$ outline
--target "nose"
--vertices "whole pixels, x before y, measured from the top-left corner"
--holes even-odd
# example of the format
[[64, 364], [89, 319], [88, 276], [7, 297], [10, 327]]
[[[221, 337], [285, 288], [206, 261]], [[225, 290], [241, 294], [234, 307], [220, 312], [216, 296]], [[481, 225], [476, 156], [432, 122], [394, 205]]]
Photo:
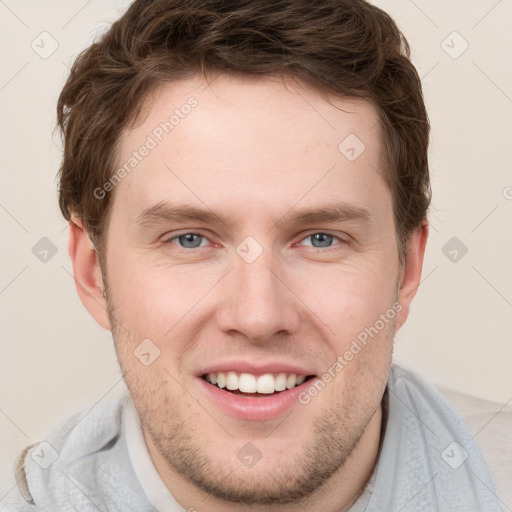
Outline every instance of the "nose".
[[223, 290], [223, 298], [217, 312], [218, 327], [227, 333], [240, 333], [251, 342], [261, 344], [275, 337], [293, 333], [298, 329], [300, 321], [300, 301], [294, 294], [288, 283], [282, 267], [273, 258], [271, 251], [265, 251], [254, 261], [249, 263], [236, 255], [233, 268], [224, 281]]

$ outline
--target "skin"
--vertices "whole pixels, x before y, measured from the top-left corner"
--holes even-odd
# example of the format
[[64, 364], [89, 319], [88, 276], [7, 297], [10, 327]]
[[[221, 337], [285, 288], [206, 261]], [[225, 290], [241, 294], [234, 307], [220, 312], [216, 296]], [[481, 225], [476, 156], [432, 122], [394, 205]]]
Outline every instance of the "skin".
[[[392, 196], [381, 174], [381, 138], [376, 111], [365, 100], [327, 99], [304, 85], [270, 78], [246, 79], [220, 74], [210, 85], [199, 76], [160, 86], [148, 97], [137, 125], [122, 132], [119, 149], [120, 166], [155, 128], [193, 95], [198, 104], [115, 188], [107, 238], [106, 265], [103, 269], [78, 217], [71, 221], [69, 249], [81, 301], [99, 324], [113, 332], [118, 359], [141, 420], [148, 449], [159, 475], [182, 507], [208, 511], [273, 510], [346, 511], [364, 489], [377, 459], [382, 417], [381, 402], [390, 368], [394, 334], [406, 319], [419, 283], [428, 229], [425, 223], [415, 229], [407, 243], [406, 266], [400, 267], [393, 217]], [[298, 403], [279, 418], [266, 421], [241, 420], [223, 411], [202, 390], [196, 374], [208, 364], [243, 359], [261, 364], [270, 359], [298, 365], [319, 376], [347, 351], [358, 334], [371, 326], [398, 301], [402, 310], [306, 406]], [[167, 221], [136, 225], [138, 214], [163, 200], [206, 208], [230, 216], [230, 224], [211, 224], [195, 221]], [[368, 221], [346, 220], [297, 225], [281, 222], [293, 209], [322, 206], [341, 201], [367, 209]], [[355, 161], [349, 161], [337, 148], [348, 134], [356, 134], [367, 148]], [[137, 346], [148, 337], [161, 352], [152, 364], [146, 367], [133, 354]], [[261, 256], [249, 264], [235, 250], [250, 235], [262, 248]], [[236, 455], [250, 441], [263, 456], [252, 468], [247, 468]], [[188, 233], [202, 235], [194, 243], [175, 236]], [[318, 232], [334, 236], [319, 241]]]

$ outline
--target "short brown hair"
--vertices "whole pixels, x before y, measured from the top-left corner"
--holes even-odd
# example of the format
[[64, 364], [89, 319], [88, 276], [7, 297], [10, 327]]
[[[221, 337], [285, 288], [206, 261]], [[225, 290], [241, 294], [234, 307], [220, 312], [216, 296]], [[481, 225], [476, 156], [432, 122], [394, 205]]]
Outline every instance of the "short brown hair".
[[401, 263], [405, 256], [405, 243], [413, 229], [425, 220], [431, 199], [428, 165], [428, 150], [430, 126], [423, 98], [420, 78], [410, 59], [410, 49], [407, 41], [395, 23], [387, 13], [363, 0], [136, 0], [122, 17], [97, 41], [78, 56], [58, 100], [58, 122], [64, 138], [64, 152], [59, 174], [59, 206], [67, 221], [73, 213], [79, 217], [101, 256], [106, 246], [106, 233], [112, 200], [112, 193], [99, 200], [93, 192], [112, 177], [116, 166], [116, 148], [123, 130], [135, 120], [148, 93], [162, 81], [169, 82], [201, 73], [240, 73], [246, 75], [281, 75], [298, 79], [322, 93], [366, 99], [377, 108], [384, 141], [382, 160], [384, 175], [392, 194], [395, 224]]

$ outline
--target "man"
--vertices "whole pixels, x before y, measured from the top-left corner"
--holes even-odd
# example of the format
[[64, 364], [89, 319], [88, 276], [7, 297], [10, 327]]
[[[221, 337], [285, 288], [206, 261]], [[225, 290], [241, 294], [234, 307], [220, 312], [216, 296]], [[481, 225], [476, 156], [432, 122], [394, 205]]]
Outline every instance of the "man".
[[69, 251], [80, 298], [97, 323], [112, 331], [117, 355], [131, 396], [101, 403], [87, 414], [73, 416], [19, 459], [19, 493], [6, 510], [269, 511], [500, 511], [490, 472], [469, 430], [445, 399], [420, 377], [391, 364], [394, 333], [404, 324], [419, 284], [428, 231], [427, 214], [430, 198], [427, 154], [429, 126], [417, 73], [409, 59], [409, 47], [393, 21], [381, 10], [361, 0], [308, 2], [137, 0], [111, 29], [76, 60], [58, 103], [58, 117], [66, 141], [60, 175], [60, 207], [70, 223]]

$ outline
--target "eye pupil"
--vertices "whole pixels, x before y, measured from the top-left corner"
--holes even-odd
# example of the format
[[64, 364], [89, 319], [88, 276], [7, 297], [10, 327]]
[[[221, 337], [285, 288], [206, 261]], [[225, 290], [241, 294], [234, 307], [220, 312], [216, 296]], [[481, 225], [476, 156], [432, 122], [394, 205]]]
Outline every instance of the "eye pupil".
[[332, 235], [331, 235], [324, 233], [317, 233], [313, 235], [312, 234], [313, 239], [321, 244], [320, 247], [325, 247], [329, 246], [332, 238]]
[[[198, 241], [195, 239], [199, 239], [199, 245], [201, 236], [193, 233], [186, 233], [188, 234], [181, 235], [177, 238], [181, 241], [179, 243], [184, 242], [184, 246], [187, 248], [194, 248], [200, 246], [198, 245], [193, 245]], [[192, 247], [191, 247], [186, 244], [192, 244]]]

